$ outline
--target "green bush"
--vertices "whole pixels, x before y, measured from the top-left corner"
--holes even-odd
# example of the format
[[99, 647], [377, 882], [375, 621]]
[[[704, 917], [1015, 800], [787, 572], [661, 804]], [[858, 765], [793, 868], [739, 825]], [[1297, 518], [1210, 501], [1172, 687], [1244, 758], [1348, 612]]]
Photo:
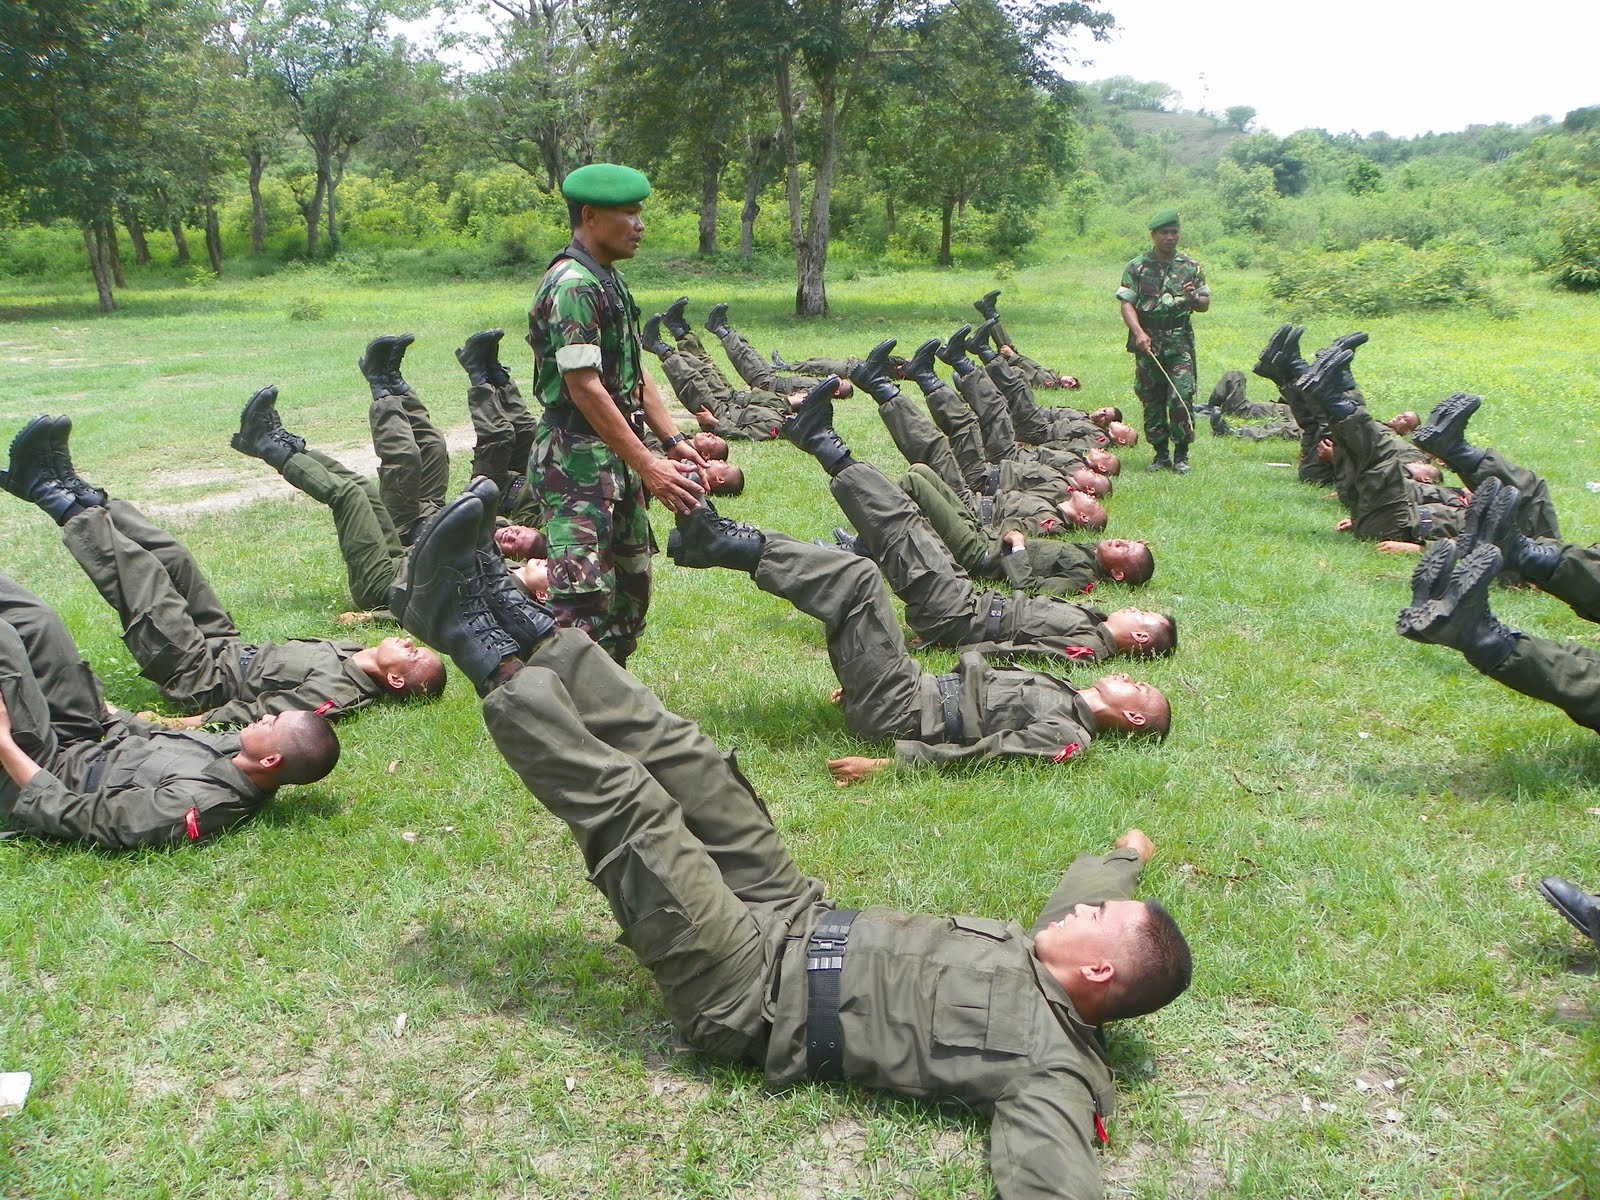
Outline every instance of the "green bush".
[[1583, 291], [1600, 289], [1600, 203], [1590, 201], [1587, 205], [1570, 207], [1562, 213], [1559, 223], [1559, 254], [1553, 279], [1556, 284], [1570, 290]]
[[1508, 305], [1492, 291], [1486, 276], [1485, 255], [1474, 246], [1445, 243], [1418, 252], [1396, 241], [1372, 241], [1351, 252], [1299, 256], [1281, 261], [1270, 271], [1269, 293], [1303, 313], [1337, 311], [1357, 316], [1380, 316], [1402, 311], [1463, 305], [1483, 307], [1495, 316], [1509, 315]]
[[28, 225], [7, 229], [0, 227], [0, 274], [22, 276], [61, 276], [82, 273], [88, 270], [82, 234], [68, 222], [58, 222], [48, 226]]

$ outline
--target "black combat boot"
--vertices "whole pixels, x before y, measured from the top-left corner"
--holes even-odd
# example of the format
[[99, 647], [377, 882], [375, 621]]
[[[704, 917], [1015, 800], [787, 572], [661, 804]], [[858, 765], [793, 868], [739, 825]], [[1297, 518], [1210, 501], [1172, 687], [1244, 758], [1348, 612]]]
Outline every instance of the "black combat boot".
[[1541, 895], [1576, 929], [1600, 946], [1600, 895], [1590, 894], [1563, 878], [1551, 876], [1543, 878], [1536, 886]]
[[389, 391], [397, 394], [411, 391], [401, 372], [402, 361], [409, 346], [416, 340], [413, 334], [407, 333], [394, 338], [388, 349], [388, 360], [385, 373], [385, 377]]
[[689, 296], [680, 296], [662, 314], [663, 324], [676, 340], [687, 336], [690, 332], [690, 327], [685, 317], [685, 311], [689, 300]]
[[996, 302], [1001, 294], [1001, 290], [997, 289], [987, 293], [974, 303], [974, 308], [987, 320], [993, 321], [997, 319], [997, 313]]
[[1329, 347], [1318, 355], [1316, 362], [1296, 381], [1296, 387], [1311, 401], [1321, 407], [1331, 423], [1353, 416], [1363, 404], [1350, 368], [1353, 357], [1353, 349]]
[[942, 386], [942, 382], [938, 377], [933, 366], [936, 354], [942, 344], [940, 339], [934, 338], [921, 345], [907, 362], [904, 371], [906, 377], [916, 383], [926, 394]]
[[846, 527], [841, 526], [833, 529], [832, 533], [833, 543], [837, 548], [862, 557], [871, 558], [872, 554], [861, 537]]
[[1152, 462], [1144, 469], [1148, 472], [1154, 472], [1173, 469], [1173, 463], [1170, 456], [1167, 443], [1152, 441], [1152, 446], [1155, 452], [1155, 456]]
[[661, 358], [675, 352], [674, 348], [661, 338], [660, 332], [664, 319], [664, 314], [655, 314], [646, 320], [641, 330], [641, 344], [643, 349]]
[[1458, 559], [1456, 546], [1447, 540], [1431, 545], [1413, 575], [1413, 601], [1397, 618], [1397, 631], [1409, 640], [1455, 648], [1477, 669], [1488, 674], [1502, 665], [1513, 651], [1519, 634], [1502, 624], [1488, 608], [1488, 587], [1501, 570], [1502, 556], [1498, 547], [1482, 541], [1464, 558]]
[[969, 345], [979, 358], [986, 365], [999, 357], [998, 352], [989, 345], [992, 338], [994, 329], [999, 322], [998, 317], [990, 317], [973, 330], [968, 339]]
[[1172, 458], [1172, 470], [1179, 475], [1190, 473], [1191, 468], [1188, 458], [1189, 443], [1178, 441], [1173, 443]]
[[499, 624], [491, 610], [487, 582], [481, 571], [477, 551], [484, 510], [481, 497], [469, 490], [430, 517], [418, 534], [402, 575], [391, 592], [390, 609], [408, 632], [448, 656], [481, 693], [504, 662], [521, 654], [517, 641]]
[[291, 456], [306, 451], [305, 439], [290, 434], [284, 427], [275, 408], [279, 389], [270, 385], [255, 392], [241, 412], [240, 427], [231, 440], [232, 447], [243, 454], [263, 460], [280, 472]]
[[1225, 437], [1231, 435], [1231, 427], [1219, 409], [1214, 407], [1209, 411], [1209, 420], [1212, 433], [1216, 437]]
[[502, 629], [517, 642], [520, 657], [525, 659], [557, 628], [553, 611], [533, 599], [512, 579], [504, 557], [495, 546], [494, 534], [500, 498], [498, 486], [490, 479], [480, 476], [470, 482], [468, 492], [477, 496], [482, 504], [482, 514], [478, 531], [476, 560], [491, 614]]
[[729, 307], [725, 302], [714, 305], [710, 310], [705, 323], [705, 328], [720, 340], [731, 333], [731, 327], [727, 319]]
[[1494, 478], [1488, 478], [1475, 490], [1467, 514], [1464, 537], [1458, 540], [1461, 555], [1465, 555], [1467, 542], [1489, 541], [1501, 549], [1503, 560], [1501, 576], [1504, 583], [1524, 580], [1539, 584], [1547, 583], [1559, 565], [1562, 551], [1561, 543], [1553, 541], [1537, 541], [1527, 536], [1516, 523], [1516, 511], [1521, 498], [1519, 490]]
[[509, 377], [500, 366], [498, 358], [499, 344], [504, 335], [504, 329], [490, 329], [471, 335], [462, 347], [454, 353], [469, 378], [469, 383], [474, 386], [503, 386]]
[[1300, 351], [1299, 342], [1304, 328], [1285, 323], [1279, 326], [1261, 352], [1252, 372], [1281, 386], [1292, 384], [1310, 369], [1310, 364], [1306, 363]]
[[832, 399], [838, 384], [837, 377], [831, 376], [813, 386], [794, 412], [779, 428], [779, 435], [797, 447], [816, 458], [830, 476], [836, 475], [855, 461], [833, 427]]
[[953, 368], [958, 376], [967, 374], [976, 369], [967, 357], [968, 344], [967, 340], [972, 331], [971, 325], [963, 325], [950, 336], [936, 353], [938, 358]]
[[850, 381], [881, 403], [891, 401], [900, 395], [899, 389], [888, 374], [887, 364], [897, 340], [891, 338], [879, 343], [850, 373]]
[[64, 415], [52, 417], [49, 444], [55, 474], [82, 506], [89, 507], [104, 507], [108, 499], [108, 494], [105, 490], [90, 484], [78, 474], [71, 457], [69, 440], [72, 427], [71, 417]]
[[761, 531], [753, 526], [721, 517], [708, 500], [703, 500], [693, 510], [676, 515], [676, 529], [669, 535], [667, 550], [668, 557], [679, 566], [691, 568], [723, 567], [755, 574], [765, 545], [765, 538]]
[[35, 504], [60, 526], [87, 507], [59, 475], [51, 445], [54, 427], [51, 417], [40, 416], [27, 423], [10, 444], [9, 468], [0, 479], [0, 485], [12, 494]]
[[388, 377], [391, 348], [397, 339], [392, 335], [384, 335], [370, 341], [358, 363], [358, 368], [370, 386], [374, 400], [392, 391]]
[[775, 349], [771, 351], [770, 360], [775, 370], [794, 373], [797, 369], [795, 365], [787, 363], [782, 359], [778, 350]]
[[1470, 446], [1464, 439], [1468, 423], [1483, 401], [1483, 396], [1457, 391], [1435, 406], [1424, 424], [1411, 435], [1413, 444], [1443, 461], [1459, 474], [1469, 474], [1481, 464], [1485, 451]]

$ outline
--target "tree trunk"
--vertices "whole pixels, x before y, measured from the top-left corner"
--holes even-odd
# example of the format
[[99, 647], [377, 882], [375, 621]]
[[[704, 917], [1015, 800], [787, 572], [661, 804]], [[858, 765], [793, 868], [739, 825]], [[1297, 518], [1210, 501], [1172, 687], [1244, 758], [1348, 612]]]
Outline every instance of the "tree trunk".
[[897, 217], [893, 194], [886, 190], [884, 194], [886, 225], [886, 232], [889, 237], [893, 237], [897, 232]]
[[[789, 63], [786, 59], [780, 61], [777, 71], [777, 86], [781, 124], [780, 135], [785, 157], [785, 185], [789, 219], [791, 248], [796, 257], [798, 275], [801, 250], [804, 243], [803, 230], [801, 185], [795, 129], [795, 106]], [[799, 296], [797, 291], [797, 313], [799, 310]]]
[[321, 234], [322, 209], [325, 195], [325, 178], [319, 165], [313, 197], [309, 203], [297, 202], [305, 222], [307, 239], [307, 257], [316, 257]]
[[97, 291], [99, 308], [103, 314], [116, 311], [108, 265], [102, 253], [103, 240], [98, 237], [93, 223], [85, 221], [80, 226], [90, 267]]
[[137, 266], [147, 266], [151, 260], [147, 240], [138, 214], [128, 205], [120, 205], [119, 209], [135, 252], [135, 262]]
[[741, 215], [740, 257], [747, 262], [753, 257], [753, 226], [760, 212], [759, 195], [763, 185], [766, 169], [779, 138], [775, 135], [752, 139], [747, 159], [747, 173], [744, 202]]
[[947, 267], [952, 265], [951, 247], [953, 216], [955, 205], [953, 200], [945, 199], [941, 207], [941, 237], [938, 258], [938, 266]]
[[702, 163], [702, 177], [699, 220], [699, 239], [698, 254], [703, 257], [714, 257], [717, 250], [717, 219], [719, 203], [720, 181], [724, 165], [724, 156], [720, 147], [708, 143]]
[[336, 190], [342, 178], [348, 151], [336, 158], [331, 165], [327, 190], [327, 224], [330, 252], [336, 254], [340, 251], [340, 234], [337, 220], [336, 197]]
[[214, 202], [208, 199], [205, 203], [205, 238], [208, 256], [213, 274], [220, 277], [222, 271], [222, 249], [219, 220]]
[[265, 155], [259, 148], [252, 148], [245, 153], [249, 167], [249, 190], [251, 198], [252, 215], [250, 252], [252, 256], [262, 254], [264, 247], [266, 221], [260, 184], [264, 168]]
[[804, 235], [796, 249], [797, 282], [796, 314], [800, 316], [825, 316], [828, 310], [825, 282], [831, 209], [831, 187], [838, 147], [838, 115], [834, 80], [828, 79], [816, 84], [816, 97], [818, 104], [818, 153]]
[[187, 265], [192, 261], [186, 235], [181, 222], [177, 217], [169, 218], [169, 229], [175, 244], [178, 265]]
[[104, 242], [114, 284], [117, 288], [126, 288], [127, 285], [121, 262], [120, 251], [115, 224], [108, 214], [97, 223], [97, 234]]

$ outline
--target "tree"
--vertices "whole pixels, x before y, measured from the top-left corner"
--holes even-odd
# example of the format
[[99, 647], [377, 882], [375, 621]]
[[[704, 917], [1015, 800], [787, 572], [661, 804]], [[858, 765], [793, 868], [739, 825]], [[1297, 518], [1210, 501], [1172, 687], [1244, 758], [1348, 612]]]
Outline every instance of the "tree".
[[494, 58], [494, 68], [469, 80], [468, 115], [486, 150], [499, 160], [523, 168], [546, 193], [554, 191], [570, 168], [593, 160], [601, 126], [590, 80], [590, 67], [599, 39], [593, 18], [581, 0], [489, 0], [504, 19], [483, 46]]
[[1274, 178], [1270, 168], [1257, 164], [1246, 168], [1224, 158], [1216, 167], [1216, 182], [1223, 209], [1223, 227], [1231, 232], [1244, 231], [1259, 233], [1264, 231], [1278, 199]]
[[1242, 133], [1248, 132], [1248, 128], [1258, 114], [1256, 108], [1246, 105], [1238, 105], [1227, 107], [1223, 116], [1228, 126]]
[[1346, 187], [1352, 195], [1364, 195], [1381, 190], [1383, 186], [1383, 173], [1381, 168], [1371, 159], [1361, 155], [1353, 155], [1348, 159], [1345, 172]]
[[308, 194], [297, 195], [307, 230], [307, 254], [316, 254], [324, 206], [330, 247], [336, 252], [339, 245], [336, 192], [353, 149], [370, 133], [393, 102], [395, 77], [410, 69], [405, 43], [385, 38], [384, 30], [391, 19], [413, 17], [423, 11], [425, 0], [270, 0], [262, 15], [271, 32], [270, 60], [288, 99], [295, 124], [314, 154], [314, 185]]
[[1143, 82], [1126, 75], [1121, 75], [1098, 81], [1094, 86], [1102, 102], [1111, 107], [1129, 109], [1153, 111], [1165, 111], [1167, 106], [1177, 95], [1176, 90], [1167, 84], [1153, 81]]
[[[610, 142], [623, 157], [648, 169], [653, 178], [699, 198], [699, 254], [710, 257], [716, 254], [718, 214], [724, 176], [736, 156], [743, 164], [748, 199], [753, 205], [749, 182], [759, 183], [776, 134], [777, 120], [770, 103], [770, 72], [747, 57], [752, 48], [741, 27], [741, 14], [729, 5], [698, 0], [600, 0], [607, 31], [598, 60], [606, 110], [623, 115]], [[684, 64], [700, 61], [720, 63], [717, 70], [684, 70]], [[650, 36], [637, 36], [649, 20]]]
[[176, 0], [10, 0], [0, 7], [0, 117], [0, 189], [23, 196], [26, 214], [41, 220], [69, 218], [80, 228], [102, 313], [114, 311], [115, 223], [116, 206], [130, 198], [129, 182], [138, 178], [154, 106], [180, 76], [175, 65], [193, 36], [187, 7]]

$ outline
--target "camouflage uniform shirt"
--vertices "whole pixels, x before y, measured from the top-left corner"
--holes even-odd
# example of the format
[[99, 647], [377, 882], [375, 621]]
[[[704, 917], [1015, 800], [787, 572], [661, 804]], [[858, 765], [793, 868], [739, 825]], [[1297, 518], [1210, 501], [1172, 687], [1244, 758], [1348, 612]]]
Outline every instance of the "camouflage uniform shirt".
[[[1116, 298], [1135, 307], [1142, 328], [1151, 340], [1152, 353], [1161, 370], [1145, 356], [1136, 356], [1135, 391], [1143, 406], [1146, 437], [1160, 450], [1170, 440], [1186, 445], [1194, 440], [1192, 410], [1196, 387], [1195, 348], [1188, 297], [1183, 293], [1184, 284], [1195, 282], [1197, 298], [1211, 296], [1199, 263], [1181, 253], [1166, 261], [1149, 251], [1127, 263]], [[1133, 353], [1133, 338], [1130, 330], [1126, 348]]]
[[547, 270], [530, 308], [528, 341], [536, 357], [535, 393], [545, 409], [529, 459], [528, 489], [538, 497], [538, 521], [550, 539], [550, 604], [560, 624], [584, 630], [619, 662], [625, 662], [644, 627], [650, 584], [650, 557], [654, 548], [646, 511], [647, 497], [641, 480], [583, 421], [563, 382], [568, 371], [594, 368], [613, 401], [637, 433], [643, 434], [638, 308], [621, 277], [612, 274], [619, 313], [592, 272], [577, 261], [563, 257]]

